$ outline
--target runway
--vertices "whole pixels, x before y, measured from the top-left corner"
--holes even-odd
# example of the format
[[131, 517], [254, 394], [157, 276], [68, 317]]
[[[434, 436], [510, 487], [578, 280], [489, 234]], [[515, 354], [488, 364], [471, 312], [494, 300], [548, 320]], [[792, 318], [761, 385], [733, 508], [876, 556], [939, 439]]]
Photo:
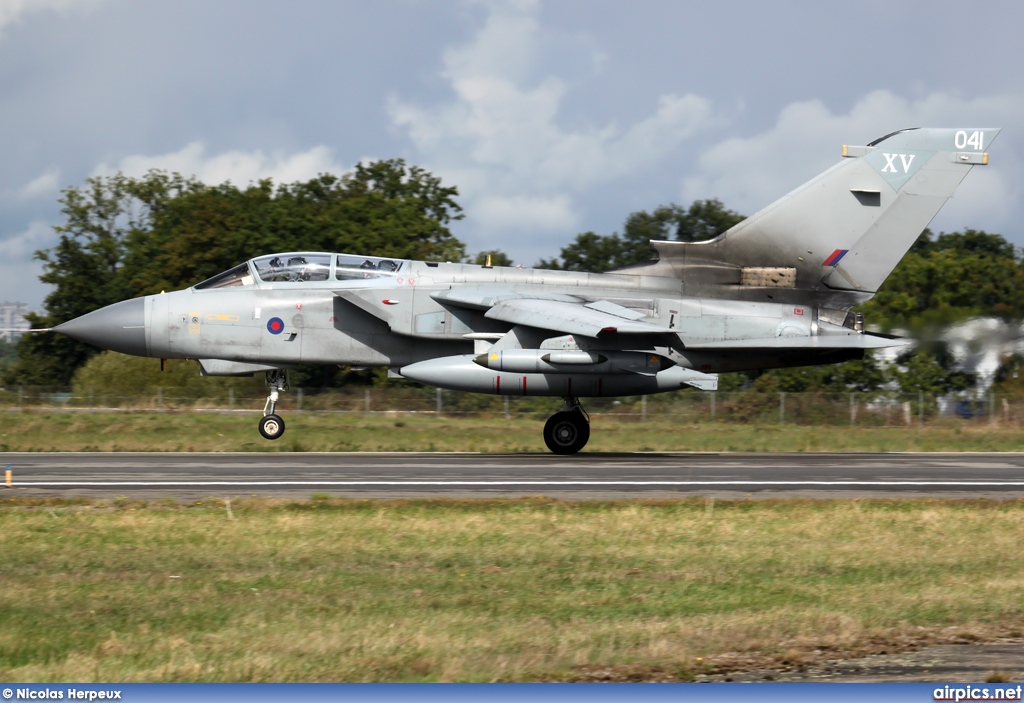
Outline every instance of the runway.
[[540, 454], [420, 453], [4, 453], [0, 462], [11, 466], [12, 487], [0, 490], [5, 496], [125, 496], [187, 500], [203, 496], [270, 496], [309, 497], [313, 492], [364, 497], [479, 497], [548, 495], [576, 499], [705, 496], [761, 498], [800, 495], [819, 497], [911, 496], [1024, 498], [1024, 453], [892, 453], [837, 454], [819, 453], [762, 454], [744, 453], [586, 453], [568, 457]]

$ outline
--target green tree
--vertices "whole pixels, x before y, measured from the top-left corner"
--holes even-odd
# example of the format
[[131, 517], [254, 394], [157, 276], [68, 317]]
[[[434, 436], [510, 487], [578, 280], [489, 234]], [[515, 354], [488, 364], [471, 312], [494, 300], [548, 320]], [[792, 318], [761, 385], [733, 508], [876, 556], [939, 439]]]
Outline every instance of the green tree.
[[[138, 179], [119, 175], [88, 179], [84, 187], [65, 190], [60, 201], [65, 222], [56, 229], [60, 237], [55, 247], [35, 253], [44, 265], [43, 281], [55, 286], [44, 302], [46, 315], [31, 319], [35, 327], [51, 327], [119, 300], [190, 286], [254, 256], [276, 251], [319, 250], [374, 254], [399, 258], [462, 260], [465, 246], [449, 232], [448, 225], [462, 216], [456, 188], [443, 185], [438, 177], [398, 159], [361, 164], [341, 178], [327, 173], [306, 182], [277, 185], [266, 179], [243, 188], [227, 183], [212, 186], [175, 174], [153, 171]], [[67, 384], [76, 370], [98, 350], [58, 335], [26, 335], [19, 345], [18, 360], [8, 375], [30, 385]]]
[[902, 326], [917, 329], [930, 326], [942, 326], [976, 316], [995, 316], [1007, 319], [1019, 319], [1024, 316], [1024, 270], [1020, 256], [1015, 247], [1000, 235], [968, 229], [957, 233], [942, 233], [935, 240], [927, 230], [897, 266], [874, 298], [862, 307], [869, 320], [884, 327]]
[[162, 388], [166, 399], [180, 398], [193, 399], [208, 398], [222, 400], [228, 398], [228, 389], [233, 387], [241, 396], [258, 396], [263, 393], [264, 383], [261, 376], [233, 378], [229, 377], [205, 378], [200, 375], [198, 363], [192, 360], [168, 359], [162, 371], [158, 360], [131, 356], [105, 350], [95, 355], [76, 371], [71, 384], [74, 395], [80, 398], [92, 397], [93, 402], [105, 405], [116, 406], [124, 402], [156, 399], [158, 388]]
[[1001, 360], [993, 379], [993, 390], [999, 393], [1014, 395], [1024, 395], [1024, 356], [1016, 353], [1004, 356]]
[[907, 393], [921, 392], [935, 396], [944, 395], [952, 392], [965, 390], [973, 386], [976, 381], [975, 375], [955, 370], [953, 359], [942, 346], [929, 350], [918, 350], [901, 356], [898, 360], [894, 375], [902, 392]]
[[686, 211], [680, 213], [676, 220], [675, 240], [691, 242], [709, 240], [725, 232], [746, 218], [745, 216], [726, 208], [718, 199], [695, 200]]
[[8, 370], [16, 360], [17, 356], [17, 347], [16, 343], [0, 340], [0, 382], [6, 377]]
[[659, 206], [652, 212], [640, 211], [629, 214], [624, 223], [619, 247], [611, 266], [616, 268], [650, 259], [652, 255], [649, 242], [653, 240], [669, 240], [675, 238], [685, 213], [681, 207], [674, 204]]
[[[51, 327], [104, 306], [132, 296], [133, 292], [121, 273], [131, 233], [146, 227], [152, 204], [137, 197], [137, 181], [119, 174], [108, 178], [89, 178], [83, 188], [70, 188], [64, 191], [60, 201], [65, 222], [55, 228], [60, 240], [53, 248], [36, 252], [34, 257], [43, 262], [43, 273], [39, 280], [55, 286], [44, 302], [46, 313], [42, 316], [30, 315], [26, 317], [34, 329]], [[18, 343], [18, 360], [7, 370], [8, 382], [15, 381], [33, 385], [66, 385], [77, 368], [96, 352], [93, 347], [59, 335], [41, 334], [25, 334]]]
[[463, 243], [453, 236], [447, 226], [462, 216], [456, 188], [442, 186], [440, 179], [399, 159], [360, 165], [341, 178], [327, 173], [309, 181], [276, 186], [268, 179], [240, 189], [228, 183], [186, 191], [153, 212], [149, 229], [134, 236], [126, 264], [134, 295], [179, 288], [202, 281], [253, 256], [276, 251], [321, 250], [417, 259], [461, 260], [465, 254]]
[[625, 221], [622, 234], [601, 235], [591, 232], [580, 233], [574, 241], [561, 250], [559, 257], [540, 261], [537, 265], [543, 268], [596, 272], [608, 271], [650, 259], [652, 255], [649, 244], [650, 240], [702, 241], [716, 237], [744, 219], [742, 215], [728, 209], [716, 199], [694, 201], [688, 209], [675, 204], [656, 207], [652, 212], [640, 211], [630, 214]]
[[863, 359], [835, 364], [771, 370], [758, 377], [753, 385], [754, 390], [765, 392], [862, 392], [875, 391], [884, 385], [888, 380], [883, 369], [873, 357], [869, 355]]
[[593, 232], [586, 232], [578, 235], [573, 242], [561, 249], [559, 258], [540, 261], [537, 265], [540, 268], [563, 270], [595, 272], [603, 272], [619, 267], [624, 248], [621, 238], [616, 234], [608, 236], [597, 234]]

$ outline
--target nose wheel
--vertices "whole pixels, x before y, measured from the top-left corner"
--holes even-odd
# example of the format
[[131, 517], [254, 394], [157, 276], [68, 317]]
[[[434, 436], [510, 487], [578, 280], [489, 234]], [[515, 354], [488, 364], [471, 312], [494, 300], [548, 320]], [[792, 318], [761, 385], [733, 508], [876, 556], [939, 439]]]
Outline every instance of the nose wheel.
[[279, 416], [275, 414], [272, 414], [262, 417], [259, 423], [259, 431], [262, 436], [269, 440], [274, 440], [282, 436], [285, 430], [285, 424], [283, 419]]
[[274, 440], [282, 436], [285, 430], [285, 422], [276, 412], [276, 405], [279, 399], [280, 392], [288, 389], [288, 378], [285, 370], [280, 369], [267, 372], [266, 381], [271, 390], [264, 407], [264, 416], [260, 419], [258, 427], [260, 434], [268, 440]]
[[546, 422], [543, 434], [545, 443], [552, 453], [560, 455], [570, 455], [578, 452], [588, 443], [590, 436], [589, 418], [576, 398], [565, 398], [566, 409], [551, 416]]

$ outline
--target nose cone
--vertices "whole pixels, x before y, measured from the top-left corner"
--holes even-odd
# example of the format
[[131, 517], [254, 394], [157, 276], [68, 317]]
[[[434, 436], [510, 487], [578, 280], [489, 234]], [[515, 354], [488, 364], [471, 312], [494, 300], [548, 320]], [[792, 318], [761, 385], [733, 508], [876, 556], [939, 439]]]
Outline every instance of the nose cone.
[[137, 298], [110, 305], [59, 325], [53, 330], [72, 338], [105, 349], [138, 356], [147, 356], [145, 298]]

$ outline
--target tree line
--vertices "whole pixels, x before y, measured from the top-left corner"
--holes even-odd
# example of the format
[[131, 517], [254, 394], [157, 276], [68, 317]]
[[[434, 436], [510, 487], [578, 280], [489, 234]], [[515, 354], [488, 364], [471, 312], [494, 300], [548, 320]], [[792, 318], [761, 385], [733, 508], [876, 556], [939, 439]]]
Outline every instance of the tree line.
[[[51, 327], [119, 300], [191, 286], [260, 253], [295, 250], [345, 251], [411, 259], [484, 262], [489, 255], [494, 266], [513, 263], [500, 249], [467, 255], [465, 244], [452, 234], [448, 225], [464, 217], [456, 189], [425, 170], [396, 159], [361, 164], [342, 177], [325, 174], [304, 182], [274, 184], [269, 178], [241, 187], [228, 183], [210, 185], [177, 174], [155, 171], [136, 178], [120, 175], [89, 178], [83, 186], [64, 189], [60, 201], [63, 221], [57, 228], [58, 244], [35, 253], [44, 270], [40, 280], [54, 287], [44, 302], [44, 314], [31, 319], [34, 327]], [[870, 323], [886, 330], [902, 327], [916, 332], [978, 316], [1024, 320], [1024, 257], [1003, 235], [969, 229], [936, 235], [926, 230], [892, 273], [876, 296], [861, 308]], [[648, 240], [702, 241], [715, 237], [745, 218], [714, 198], [685, 205], [670, 204], [628, 215], [619, 233], [581, 232], [555, 256], [535, 263], [540, 268], [603, 272], [651, 258]], [[870, 358], [844, 364], [723, 377], [723, 388], [752, 387], [758, 390], [870, 390], [896, 382], [902, 390], [941, 393], [968, 387], [973, 380], [958, 371], [942, 345], [920, 348], [901, 361], [899, 369], [887, 371]], [[98, 350], [60, 335], [24, 335], [14, 351], [0, 348], [0, 372], [5, 385], [66, 385]], [[323, 367], [301, 369], [296, 382], [303, 385], [338, 385], [349, 376]]]
[[[58, 241], [54, 247], [35, 252], [44, 269], [41, 280], [55, 287], [44, 301], [45, 314], [32, 319], [33, 327], [51, 327], [123, 299], [184, 288], [218, 274], [259, 253], [302, 250], [349, 251], [398, 258], [462, 260], [466, 246], [451, 234], [448, 224], [463, 217], [456, 188], [443, 185], [440, 178], [398, 159], [361, 164], [342, 177], [325, 174], [308, 181], [276, 185], [268, 178], [241, 188], [230, 183], [209, 186], [195, 179], [154, 170], [138, 179], [122, 175], [89, 178], [84, 186], [65, 189], [60, 199], [64, 221], [57, 227]], [[7, 383], [30, 385], [67, 385], [76, 371], [97, 352], [95, 348], [60, 335], [28, 334], [20, 340], [16, 359], [6, 370]], [[334, 382], [334, 372], [306, 370], [309, 382]]]

